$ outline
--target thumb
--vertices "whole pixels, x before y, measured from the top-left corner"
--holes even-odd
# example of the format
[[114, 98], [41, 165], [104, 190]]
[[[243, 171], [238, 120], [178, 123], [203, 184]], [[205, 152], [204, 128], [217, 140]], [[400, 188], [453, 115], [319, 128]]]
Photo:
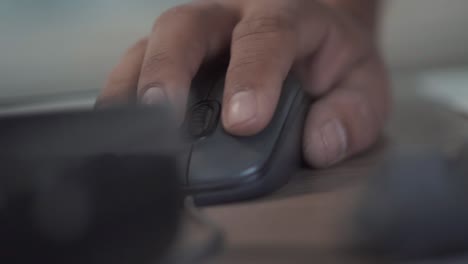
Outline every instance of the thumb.
[[310, 109], [306, 120], [303, 143], [304, 156], [309, 165], [316, 167], [328, 167], [367, 149], [377, 140], [386, 120], [389, 110], [390, 97], [388, 84], [383, 70], [376, 72], [377, 67], [370, 64], [355, 71], [338, 87], [323, 98], [313, 104]]

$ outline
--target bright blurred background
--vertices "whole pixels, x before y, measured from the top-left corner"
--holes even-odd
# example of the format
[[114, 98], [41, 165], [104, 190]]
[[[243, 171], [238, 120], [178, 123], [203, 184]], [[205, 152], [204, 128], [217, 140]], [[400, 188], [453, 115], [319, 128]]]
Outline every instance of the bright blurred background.
[[[76, 107], [89, 106], [103, 84], [110, 69], [118, 60], [123, 51], [136, 40], [148, 33], [156, 17], [167, 8], [185, 1], [180, 0], [45, 0], [0, 0], [0, 111], [15, 111], [28, 109]], [[451, 91], [457, 91], [459, 99], [466, 89], [466, 97], [461, 101], [468, 101], [468, 0], [390, 0], [386, 2], [381, 43], [387, 60], [395, 75], [401, 72], [409, 72], [414, 73], [415, 78], [422, 78], [423, 82], [415, 82], [447, 95]]]

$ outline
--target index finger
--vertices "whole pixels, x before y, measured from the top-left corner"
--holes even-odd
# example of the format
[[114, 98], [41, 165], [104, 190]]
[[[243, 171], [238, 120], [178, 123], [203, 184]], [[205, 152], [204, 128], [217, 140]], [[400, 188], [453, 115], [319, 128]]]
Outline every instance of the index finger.
[[231, 32], [236, 20], [236, 13], [229, 10], [224, 6], [211, 2], [197, 2], [176, 7], [163, 14], [155, 24], [144, 59], [138, 86], [138, 95], [143, 102], [150, 103], [166, 100], [173, 104], [180, 117], [184, 113], [191, 82], [203, 61], [207, 58], [217, 54], [228, 45]]

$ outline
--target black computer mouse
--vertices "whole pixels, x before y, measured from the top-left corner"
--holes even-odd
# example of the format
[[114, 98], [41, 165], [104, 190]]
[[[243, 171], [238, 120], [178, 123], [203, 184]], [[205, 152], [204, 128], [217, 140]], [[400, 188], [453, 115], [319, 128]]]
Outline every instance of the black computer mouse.
[[200, 205], [214, 204], [240, 201], [257, 197], [270, 193], [285, 184], [293, 173], [302, 163], [301, 141], [305, 114], [309, 101], [297, 79], [292, 73], [284, 82], [282, 93], [273, 118], [265, 130], [254, 136], [245, 137], [233, 136], [224, 130], [220, 116], [223, 107], [222, 101], [227, 64], [219, 63], [207, 66], [200, 71], [192, 84], [184, 129], [190, 140], [191, 150], [187, 157], [186, 180], [183, 184], [185, 192], [194, 197], [196, 203]]

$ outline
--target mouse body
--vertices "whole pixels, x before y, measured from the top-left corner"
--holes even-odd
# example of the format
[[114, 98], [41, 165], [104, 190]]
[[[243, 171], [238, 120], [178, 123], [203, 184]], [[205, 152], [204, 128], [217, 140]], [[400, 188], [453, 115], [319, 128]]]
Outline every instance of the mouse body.
[[181, 151], [180, 138], [176, 137], [178, 127], [163, 109], [125, 107], [95, 111], [77, 111], [50, 113], [40, 113], [0, 117], [0, 208], [0, 249], [0, 263], [105, 263], [154, 263], [163, 258], [175, 241], [182, 217], [182, 195], [179, 188], [179, 173], [176, 155]]
[[295, 169], [299, 168], [301, 164], [301, 142], [305, 114], [309, 101], [300, 84], [292, 75], [285, 80], [280, 98], [274, 115], [268, 126], [257, 135], [246, 137], [233, 136], [224, 130], [221, 119], [222, 101], [226, 70], [215, 70], [211, 69], [207, 71], [199, 73], [192, 84], [185, 124], [185, 128], [191, 141], [191, 149], [187, 158], [186, 179], [182, 186], [186, 192], [194, 197], [196, 204], [205, 205], [239, 201], [257, 197], [270, 193], [285, 184]]

